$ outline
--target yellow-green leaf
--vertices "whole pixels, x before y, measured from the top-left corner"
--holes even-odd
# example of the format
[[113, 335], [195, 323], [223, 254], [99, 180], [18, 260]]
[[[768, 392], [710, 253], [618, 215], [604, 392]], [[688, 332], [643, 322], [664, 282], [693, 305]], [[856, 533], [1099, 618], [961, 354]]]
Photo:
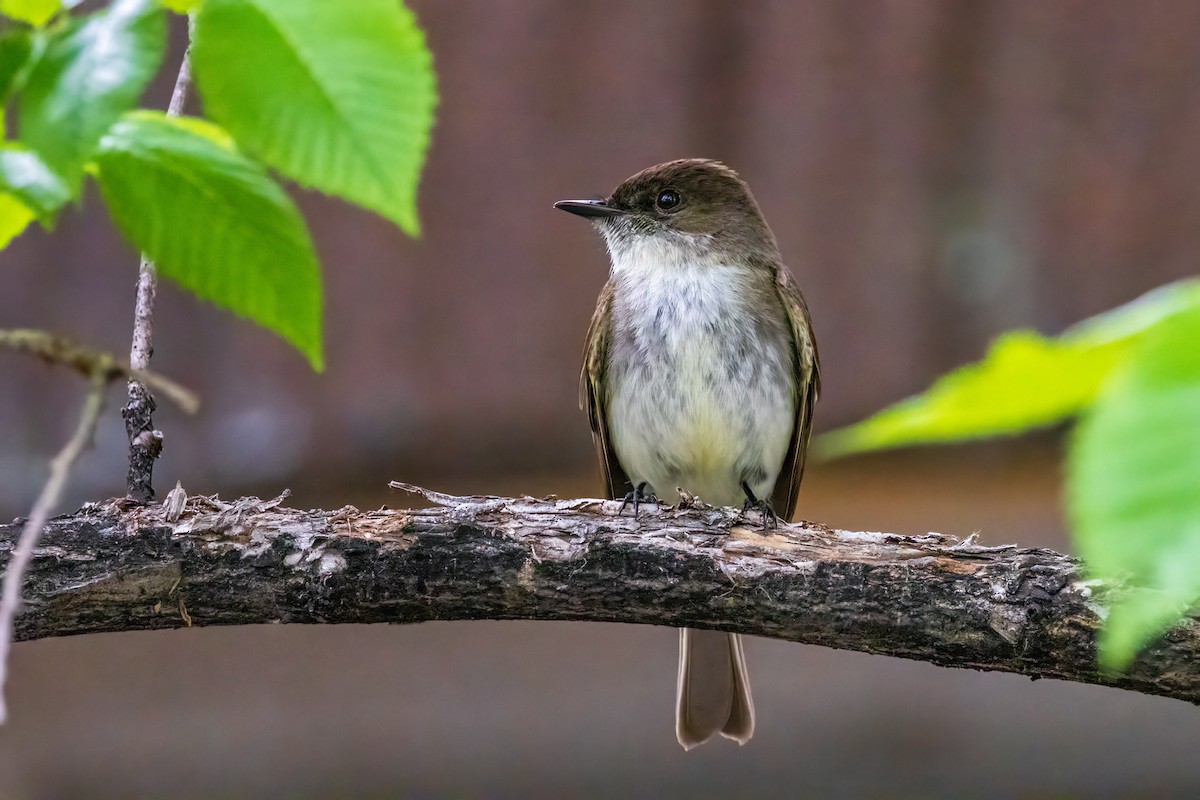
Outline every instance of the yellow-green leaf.
[[0, 12], [7, 16], [38, 27], [45, 25], [62, 7], [61, 0], [0, 0]]
[[917, 444], [939, 443], [1008, 435], [1056, 424], [1079, 413], [1094, 400], [1107, 377], [1125, 358], [1141, 336], [1182, 310], [1200, 306], [1200, 281], [1191, 280], [1162, 287], [1130, 303], [1090, 319], [1051, 339], [1032, 331], [1015, 331], [1000, 336], [982, 361], [954, 371], [939, 379], [925, 392], [887, 408], [864, 421], [819, 437], [814, 443], [814, 456], [828, 458], [858, 452]]
[[34, 212], [12, 195], [0, 193], [0, 250], [6, 248], [10, 242], [26, 229], [35, 217]]
[[180, 14], [186, 14], [194, 11], [201, 6], [203, 0], [160, 0], [165, 7], [174, 12]]

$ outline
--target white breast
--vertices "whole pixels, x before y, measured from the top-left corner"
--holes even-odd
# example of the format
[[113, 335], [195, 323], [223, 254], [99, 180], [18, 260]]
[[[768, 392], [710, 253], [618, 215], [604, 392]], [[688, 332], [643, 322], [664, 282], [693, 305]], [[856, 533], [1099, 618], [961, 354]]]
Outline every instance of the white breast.
[[783, 325], [763, 327], [749, 310], [754, 276], [745, 268], [716, 263], [682, 264], [647, 253], [629, 253], [627, 258], [614, 261], [614, 331], [609, 356], [608, 423], [619, 462], [635, 484], [646, 481], [663, 500], [673, 499], [678, 486], [715, 505], [740, 505], [745, 496], [740, 484], [745, 479], [759, 498], [770, 496], [788, 447], [796, 414], [790, 340]]

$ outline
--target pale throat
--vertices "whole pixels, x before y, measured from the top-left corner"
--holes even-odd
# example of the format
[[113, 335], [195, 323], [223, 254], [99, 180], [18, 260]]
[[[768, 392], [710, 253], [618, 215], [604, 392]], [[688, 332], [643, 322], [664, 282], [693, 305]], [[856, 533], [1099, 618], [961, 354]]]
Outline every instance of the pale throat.
[[616, 455], [632, 482], [647, 482], [663, 500], [673, 501], [678, 487], [717, 505], [739, 505], [745, 497], [741, 484], [744, 480], [759, 497], [769, 497], [786, 454], [795, 417], [795, 399], [790, 344], [781, 316], [778, 324], [764, 324], [752, 304], [761, 303], [772, 277], [747, 265], [734, 263], [701, 240], [691, 242], [675, 237], [641, 236], [610, 243], [614, 277], [613, 340], [609, 355], [608, 420]]

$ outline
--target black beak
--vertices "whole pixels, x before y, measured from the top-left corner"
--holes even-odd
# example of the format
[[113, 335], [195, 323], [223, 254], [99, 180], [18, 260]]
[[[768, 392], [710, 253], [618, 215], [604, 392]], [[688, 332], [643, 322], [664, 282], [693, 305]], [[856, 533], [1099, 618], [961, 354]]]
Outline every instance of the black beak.
[[624, 211], [610, 206], [601, 200], [564, 200], [555, 203], [554, 207], [561, 210], [587, 218], [602, 218], [623, 215]]

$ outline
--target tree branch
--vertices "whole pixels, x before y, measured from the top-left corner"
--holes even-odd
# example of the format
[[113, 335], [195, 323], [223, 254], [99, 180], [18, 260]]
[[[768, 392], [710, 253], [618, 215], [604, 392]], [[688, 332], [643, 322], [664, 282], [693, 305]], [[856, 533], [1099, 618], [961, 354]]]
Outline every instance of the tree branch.
[[[228, 503], [206, 497], [190, 497], [178, 515], [120, 500], [91, 506], [51, 522], [31, 565], [26, 612], [16, 622], [18, 640], [84, 633], [230, 624], [415, 622], [438, 619], [541, 619], [592, 620], [710, 628], [928, 661], [937, 664], [1109, 685], [1200, 703], [1200, 623], [1190, 618], [1141, 655], [1127, 674], [1102, 673], [1095, 664], [1095, 634], [1112, 599], [1121, 589], [1079, 579], [1077, 561], [1050, 550], [987, 546], [937, 534], [909, 537], [885, 533], [835, 531], [809, 522], [767, 531], [739, 522], [731, 509], [645, 507], [639, 520], [619, 515], [615, 501], [445, 496], [397, 483], [440, 506], [426, 510], [300, 511], [251, 497]], [[0, 552], [10, 549], [17, 525], [0, 526]]]
[[[145, 502], [155, 499], [152, 480], [154, 462], [162, 451], [163, 433], [154, 428], [152, 417], [157, 405], [146, 384], [136, 377], [131, 377], [128, 383], [128, 403], [121, 409], [129, 442], [129, 465], [127, 479], [127, 498]], [[156, 266], [151, 259], [144, 255], [140, 259], [135, 306], [135, 322], [131, 345], [130, 364], [133, 370], [144, 373], [148, 368], [153, 351], [153, 307], [156, 294]], [[181, 116], [191, 86], [190, 46], [183, 57], [167, 112], [168, 116]]]

